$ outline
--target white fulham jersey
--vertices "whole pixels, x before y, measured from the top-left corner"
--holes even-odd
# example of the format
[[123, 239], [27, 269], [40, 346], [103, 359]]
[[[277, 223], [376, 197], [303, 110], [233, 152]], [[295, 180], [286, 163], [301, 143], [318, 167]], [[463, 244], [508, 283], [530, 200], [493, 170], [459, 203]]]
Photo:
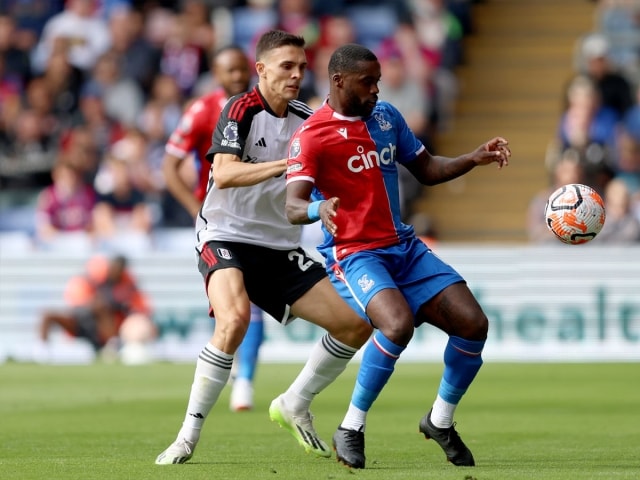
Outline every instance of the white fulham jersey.
[[[286, 193], [285, 172], [278, 176], [252, 186], [218, 189], [210, 176], [209, 186], [196, 222], [197, 242], [198, 251], [208, 241], [231, 241], [284, 250], [300, 246], [301, 226], [290, 224], [285, 215], [285, 199]], [[212, 161], [215, 153], [230, 153], [238, 156], [244, 162], [256, 163], [280, 160], [288, 157], [288, 146], [291, 136], [312, 111], [306, 104], [296, 100], [290, 101], [286, 116], [281, 118], [275, 115], [256, 86], [253, 90], [230, 99], [223, 110], [213, 134], [212, 145], [207, 154], [207, 160]]]

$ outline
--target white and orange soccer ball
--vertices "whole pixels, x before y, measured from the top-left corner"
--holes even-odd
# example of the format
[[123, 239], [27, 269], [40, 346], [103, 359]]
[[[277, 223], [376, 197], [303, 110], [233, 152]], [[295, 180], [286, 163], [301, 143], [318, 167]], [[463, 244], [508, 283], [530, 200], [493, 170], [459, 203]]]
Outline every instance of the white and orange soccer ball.
[[547, 226], [552, 233], [562, 242], [573, 245], [586, 243], [594, 239], [601, 230], [604, 224], [606, 215], [603, 199], [593, 188], [582, 184], [568, 184], [559, 188], [551, 194], [546, 204], [544, 213]]

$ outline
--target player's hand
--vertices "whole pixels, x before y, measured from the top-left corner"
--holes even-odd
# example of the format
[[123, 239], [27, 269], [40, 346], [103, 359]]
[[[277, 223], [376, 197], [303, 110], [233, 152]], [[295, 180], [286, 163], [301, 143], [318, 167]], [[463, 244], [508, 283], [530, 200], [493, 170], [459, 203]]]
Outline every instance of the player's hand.
[[509, 164], [509, 157], [511, 156], [511, 152], [508, 146], [508, 141], [501, 137], [495, 137], [477, 148], [475, 152], [472, 154], [477, 165], [487, 165], [491, 163], [497, 163], [499, 169]]
[[335, 223], [334, 224], [334, 219], [337, 215], [337, 211], [339, 207], [340, 201], [339, 197], [333, 197], [323, 202], [320, 206], [319, 213], [323, 224], [328, 231], [333, 237], [337, 237], [337, 227]]

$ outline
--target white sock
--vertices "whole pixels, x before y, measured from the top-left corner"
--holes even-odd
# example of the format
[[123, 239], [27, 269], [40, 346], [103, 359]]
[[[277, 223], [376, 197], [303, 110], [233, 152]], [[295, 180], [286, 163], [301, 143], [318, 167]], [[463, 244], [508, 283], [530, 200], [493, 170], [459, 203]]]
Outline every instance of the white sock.
[[438, 395], [434, 403], [430, 418], [433, 425], [438, 428], [449, 428], [453, 423], [453, 419], [457, 404], [454, 404], [447, 402]]
[[208, 414], [215, 403], [228, 380], [233, 360], [233, 355], [226, 354], [209, 343], [204, 348], [197, 359], [195, 372], [184, 422], [178, 436], [179, 440], [183, 438], [194, 443], [198, 441], [201, 429]]
[[340, 426], [345, 429], [358, 431], [359, 430], [363, 432], [365, 431], [366, 424], [366, 420], [367, 412], [358, 408], [351, 403], [350, 404], [348, 410]]
[[288, 407], [295, 412], [302, 412], [307, 411], [314, 397], [330, 384], [342, 373], [357, 350], [338, 341], [326, 333], [313, 347], [306, 363], [302, 370], [284, 394], [283, 398]]

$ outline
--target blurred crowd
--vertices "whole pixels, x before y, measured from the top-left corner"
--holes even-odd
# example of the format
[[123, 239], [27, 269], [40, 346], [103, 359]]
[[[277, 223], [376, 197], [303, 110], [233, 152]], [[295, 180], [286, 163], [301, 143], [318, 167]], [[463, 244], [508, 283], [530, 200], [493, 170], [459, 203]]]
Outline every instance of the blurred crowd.
[[[219, 48], [233, 43], [242, 47], [251, 59], [256, 38], [267, 29], [279, 28], [305, 37], [309, 66], [300, 99], [317, 108], [328, 92], [327, 65], [330, 54], [339, 45], [349, 42], [363, 43], [378, 54], [384, 71], [380, 95], [398, 106], [414, 131], [432, 151], [434, 134], [447, 127], [458, 90], [454, 69], [463, 61], [463, 37], [472, 31], [472, 0], [408, 0], [404, 1], [306, 0], [3, 0], [0, 9], [0, 232], [22, 233], [36, 248], [101, 248], [124, 244], [127, 250], [153, 247], [154, 233], [192, 225], [192, 217], [167, 193], [161, 167], [165, 144], [188, 104], [217, 85], [209, 69], [211, 56]], [[403, 194], [407, 204], [420, 192], [409, 178], [403, 180]], [[182, 174], [195, 185], [200, 162], [194, 157]]]
[[541, 212], [550, 193], [566, 183], [584, 183], [596, 189], [604, 199], [607, 216], [604, 227], [598, 238], [598, 244], [640, 244], [640, 0], [597, 0], [593, 31], [577, 40], [573, 66], [574, 74], [563, 89], [562, 112], [558, 123], [556, 136], [549, 147], [546, 162], [550, 177], [549, 188], [539, 193], [531, 202], [528, 219], [529, 238], [534, 242], [554, 242], [554, 237], [547, 231]]

